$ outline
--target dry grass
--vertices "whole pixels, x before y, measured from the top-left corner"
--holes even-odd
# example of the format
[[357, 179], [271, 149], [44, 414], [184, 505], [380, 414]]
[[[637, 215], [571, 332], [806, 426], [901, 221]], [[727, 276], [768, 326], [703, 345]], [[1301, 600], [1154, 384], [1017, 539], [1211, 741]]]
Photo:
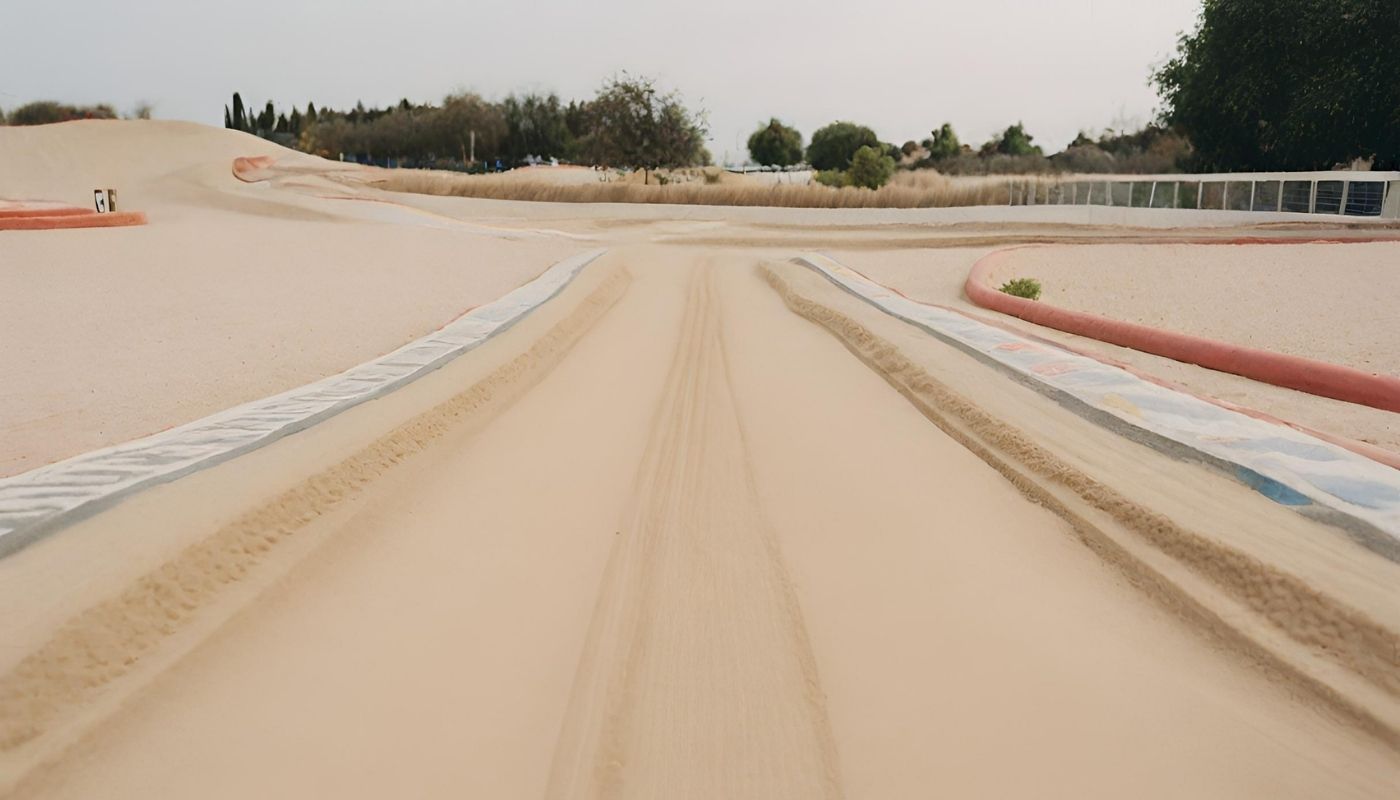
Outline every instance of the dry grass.
[[645, 203], [816, 208], [918, 208], [1008, 204], [1010, 196], [1006, 178], [947, 177], [930, 170], [897, 173], [890, 183], [877, 190], [858, 188], [833, 188], [820, 185], [764, 184], [735, 175], [715, 175], [717, 182], [700, 179], [706, 174], [698, 170], [680, 171], [666, 178], [671, 182], [659, 186], [654, 174], [650, 184], [641, 184], [641, 174], [605, 180], [606, 172], [595, 182], [552, 182], [547, 179], [517, 179], [502, 175], [469, 175], [447, 172], [412, 170], [378, 170], [371, 184], [389, 191], [508, 200], [585, 203]]

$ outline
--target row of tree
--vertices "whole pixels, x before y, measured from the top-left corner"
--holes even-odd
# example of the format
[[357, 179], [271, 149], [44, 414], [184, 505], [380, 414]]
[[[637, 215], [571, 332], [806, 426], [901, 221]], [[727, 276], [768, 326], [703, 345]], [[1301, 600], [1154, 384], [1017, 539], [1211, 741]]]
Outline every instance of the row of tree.
[[1047, 157], [1021, 123], [1009, 126], [976, 149], [962, 143], [951, 124], [945, 123], [920, 142], [908, 141], [899, 147], [881, 141], [870, 127], [840, 120], [818, 129], [804, 149], [802, 133], [775, 118], [756, 129], [747, 142], [751, 158], [760, 165], [786, 167], [804, 163], [821, 172], [839, 173], [851, 168], [857, 152], [867, 147], [907, 168], [934, 168], [948, 174], [1029, 173], [1060, 171], [1087, 172], [1169, 172], [1185, 167], [1191, 150], [1184, 137], [1160, 125], [1150, 125], [1138, 131], [1122, 134], [1108, 131], [1096, 140], [1082, 133], [1062, 152]]
[[[1379, 170], [1400, 168], [1400, 0], [1204, 0], [1195, 30], [1181, 37], [1176, 54], [1151, 76], [1164, 102], [1157, 121], [1135, 132], [1107, 132], [1095, 140], [1082, 132], [1064, 151], [1047, 157], [1020, 123], [1009, 127], [975, 150], [961, 143], [950, 125], [944, 124], [921, 142], [906, 142], [893, 157], [907, 166], [931, 166], [948, 173], [1018, 173], [1051, 171], [1152, 173], [1176, 171], [1273, 171], [1329, 169], [1361, 161]], [[847, 170], [857, 149], [867, 146], [886, 149], [867, 127], [841, 122], [817, 130], [804, 152], [801, 134], [775, 119], [759, 128], [750, 139], [749, 152], [760, 164], [789, 165], [805, 161], [820, 170]]]
[[710, 157], [703, 144], [708, 125], [705, 111], [689, 109], [679, 93], [659, 90], [653, 79], [624, 74], [608, 79], [592, 99], [565, 103], [555, 94], [512, 95], [496, 103], [468, 93], [450, 95], [440, 104], [414, 104], [406, 100], [388, 108], [318, 109], [312, 103], [302, 110], [279, 111], [271, 101], [254, 114], [236, 92], [225, 110], [225, 126], [262, 136], [319, 155], [375, 162], [391, 160], [400, 165], [458, 167], [478, 163], [518, 164], [531, 157], [650, 170], [708, 164]]

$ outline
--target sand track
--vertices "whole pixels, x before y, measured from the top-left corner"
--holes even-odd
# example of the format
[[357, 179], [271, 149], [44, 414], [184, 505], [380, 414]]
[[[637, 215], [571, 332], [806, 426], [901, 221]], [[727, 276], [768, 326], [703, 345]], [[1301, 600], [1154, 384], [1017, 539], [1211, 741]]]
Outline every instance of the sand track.
[[[746, 797], [815, 798], [841, 796], [836, 756], [816, 668], [798, 604], [773, 533], [763, 519], [733, 398], [712, 268], [692, 267], [679, 343], [639, 469], [634, 496], [611, 556], [552, 771], [548, 797], [719, 797], [738, 790]], [[766, 731], [764, 747], [755, 747], [747, 732]]]
[[[77, 669], [110, 618], [79, 615], [0, 679], [6, 723], [26, 735], [5, 766], [32, 767], [17, 797], [267, 796], [681, 797], [1110, 796], [1379, 797], [1400, 773], [1397, 757], [1356, 718], [1326, 712], [1248, 661], [1228, 638], [1203, 636], [1197, 618], [1165, 608], [1079, 540], [1083, 533], [930, 419], [913, 394], [894, 388], [880, 358], [852, 358], [851, 346], [787, 307], [749, 254], [665, 246], [616, 248], [531, 322], [390, 399], [160, 490], [162, 508], [237, 493], [241, 470], [257, 471], [281, 490], [197, 538], [168, 598], [139, 576], [129, 591], [96, 595], [93, 607], [134, 608], [138, 661], [122, 675], [128, 640], [118, 635], [94, 672]], [[348, 488], [296, 469], [296, 453], [331, 448], [347, 428], [385, 431], [390, 444], [351, 447]], [[460, 411], [404, 412], [405, 396], [474, 397], [481, 380], [461, 378], [480, 359], [495, 359], [512, 377], [484, 415], [470, 399]], [[142, 508], [139, 499], [20, 555], [36, 562]], [[1339, 630], [1339, 640], [1384, 673], [1371, 641]], [[254, 553], [235, 570], [198, 554]], [[578, 320], [552, 341], [547, 320]]]

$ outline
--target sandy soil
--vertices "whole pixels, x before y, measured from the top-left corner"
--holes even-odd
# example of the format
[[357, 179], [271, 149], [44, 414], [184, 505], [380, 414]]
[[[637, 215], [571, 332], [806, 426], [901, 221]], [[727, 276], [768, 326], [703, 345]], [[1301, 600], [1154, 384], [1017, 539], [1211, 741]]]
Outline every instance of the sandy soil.
[[320, 547], [77, 747], [81, 757], [28, 783], [18, 796], [244, 796], [256, 794], [686, 797], [880, 797], [929, 793], [994, 796], [1054, 789], [1057, 796], [1365, 796], [1395, 772], [1389, 757], [1214, 649], [1099, 562], [1058, 518], [1024, 499], [991, 469], [935, 428], [832, 338], [786, 311], [746, 260], [669, 251], [613, 257], [634, 276], [624, 297], [539, 384], [473, 436], [454, 436], [355, 500]]
[[[410, 213], [388, 220], [378, 203], [268, 201], [266, 191], [234, 180], [228, 166], [234, 156], [269, 150], [267, 144], [246, 135], [168, 123], [149, 125], [51, 125], [42, 148], [28, 142], [35, 130], [0, 127], [0, 191], [82, 203], [93, 185], [118, 185], [121, 207], [146, 210], [152, 224], [138, 228], [65, 232], [17, 231], [0, 236], [0, 296], [12, 298], [0, 323], [0, 477], [83, 452], [125, 441], [319, 379], [394, 349], [528, 280], [581, 245], [555, 236], [511, 241], [469, 229], [427, 226]], [[104, 152], [120, 169], [108, 174], [87, 166]], [[47, 172], [78, 177], [46, 185]], [[168, 149], [140, 145], [155, 135]]]
[[[786, 260], [815, 246], [906, 292], [955, 306], [972, 259], [1017, 238], [1152, 238], [1146, 231], [950, 215], [950, 227], [875, 224], [882, 214], [561, 207], [383, 196], [295, 156], [258, 184], [226, 180], [227, 157], [277, 151], [207, 130], [141, 126], [186, 166], [169, 171], [136, 140], [114, 150], [134, 162], [122, 194], [152, 212], [142, 238], [101, 240], [115, 267], [91, 267], [91, 231], [0, 236], [0, 274], [32, 300], [4, 329], [26, 354], [0, 369], [29, 382], [2, 401], [34, 412], [86, 390], [94, 415], [50, 424], [24, 457], [52, 458], [44, 443], [73, 427], [74, 447], [113, 406], [134, 432], [371, 357], [524, 280], [559, 255], [601, 245], [611, 249], [566, 291], [502, 336], [406, 388], [253, 453], [146, 492], [0, 561], [0, 792], [19, 797], [475, 796], [486, 797], [1380, 797], [1400, 780], [1400, 669], [1386, 645], [1400, 639], [1400, 566], [1222, 474], [1127, 441], [859, 302]], [[37, 167], [23, 193], [63, 201], [92, 179], [68, 174], [49, 191]], [[83, 169], [88, 125], [51, 128]], [[64, 334], [51, 294], [99, 331]], [[1349, 431], [1371, 419], [1339, 410], [1327, 421]], [[65, 266], [66, 280], [33, 274], [46, 259]], [[1302, 398], [1289, 409], [1326, 417], [1327, 405]], [[254, 268], [245, 255], [262, 240], [277, 243]], [[1273, 399], [1267, 387], [1243, 387], [1245, 400]], [[206, 267], [188, 252], [218, 241]], [[1197, 390], [1232, 384], [1192, 375]], [[127, 341], [140, 352], [113, 364]]]
[[1044, 301], [1065, 308], [1334, 363], [1381, 374], [1400, 375], [1400, 311], [1392, 301], [1400, 295], [1400, 242], [1337, 246], [1325, 244], [1268, 247], [1165, 245], [1118, 245], [1029, 248], [1018, 252], [990, 276], [994, 284], [1022, 275], [1041, 280]]
[[[1394, 282], [1386, 273], [1386, 257], [1400, 245], [1347, 245], [1325, 262], [1345, 271], [1348, 263], [1359, 263], [1357, 277], [1335, 291], [1358, 302], [1356, 316], [1373, 321], [1369, 327], [1336, 322], [1349, 317], [1337, 309], [1335, 298], [1317, 299], [1319, 284], [1332, 279], [1317, 276], [1314, 246], [1267, 246], [1258, 254], [1246, 247], [1141, 246], [1146, 259], [1163, 259], [1166, 253], [1185, 250], [1205, 263], [1182, 260], [1175, 266], [1136, 276], [1091, 280], [1068, 277], [1077, 258], [1109, 274], [1113, 255], [1122, 256], [1130, 247], [1099, 243], [1090, 247], [1058, 246], [1030, 249], [1020, 258], [1018, 274], [1037, 275], [1042, 255], [1053, 288], [1046, 289], [1045, 300], [1088, 311], [1287, 352], [1349, 364], [1396, 364], [1397, 353], [1383, 293], [1365, 292], [1365, 281]], [[997, 247], [970, 247], [941, 249], [831, 250], [831, 254], [846, 264], [918, 300], [961, 309], [1136, 368], [1200, 394], [1250, 407], [1289, 421], [1400, 452], [1400, 418], [1392, 413], [1311, 395], [1037, 326], [975, 306], [961, 292], [971, 265]], [[1257, 313], [1241, 314], [1239, 292], [1262, 279], [1261, 270], [1277, 256], [1290, 263], [1311, 265], [1283, 273], [1300, 281], [1300, 293], [1288, 296], [1275, 288]], [[1179, 280], [1174, 276], [1185, 271], [1199, 277], [1213, 269], [1229, 276], [1228, 292], [1192, 293], [1203, 282]], [[1172, 299], [1160, 308], [1144, 297], [1160, 295]], [[1330, 316], [1312, 313], [1308, 307], [1320, 304], [1329, 309]], [[1102, 247], [1111, 257], [1083, 258], [1082, 253], [1098, 253]], [[1269, 331], [1276, 333], [1280, 346], [1268, 348]], [[1124, 295], [1123, 312], [1109, 313]]]

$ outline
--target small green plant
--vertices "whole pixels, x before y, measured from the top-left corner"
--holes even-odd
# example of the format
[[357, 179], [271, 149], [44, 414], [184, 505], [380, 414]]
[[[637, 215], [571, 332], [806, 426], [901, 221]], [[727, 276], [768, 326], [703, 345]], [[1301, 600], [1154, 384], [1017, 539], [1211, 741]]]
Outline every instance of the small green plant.
[[838, 188], [844, 187], [850, 185], [849, 176], [847, 172], [842, 170], [821, 170], [814, 174], [813, 179], [821, 185]]
[[1039, 300], [1042, 286], [1038, 280], [1031, 278], [1017, 278], [1004, 283], [998, 290], [1004, 293], [1031, 300]]

